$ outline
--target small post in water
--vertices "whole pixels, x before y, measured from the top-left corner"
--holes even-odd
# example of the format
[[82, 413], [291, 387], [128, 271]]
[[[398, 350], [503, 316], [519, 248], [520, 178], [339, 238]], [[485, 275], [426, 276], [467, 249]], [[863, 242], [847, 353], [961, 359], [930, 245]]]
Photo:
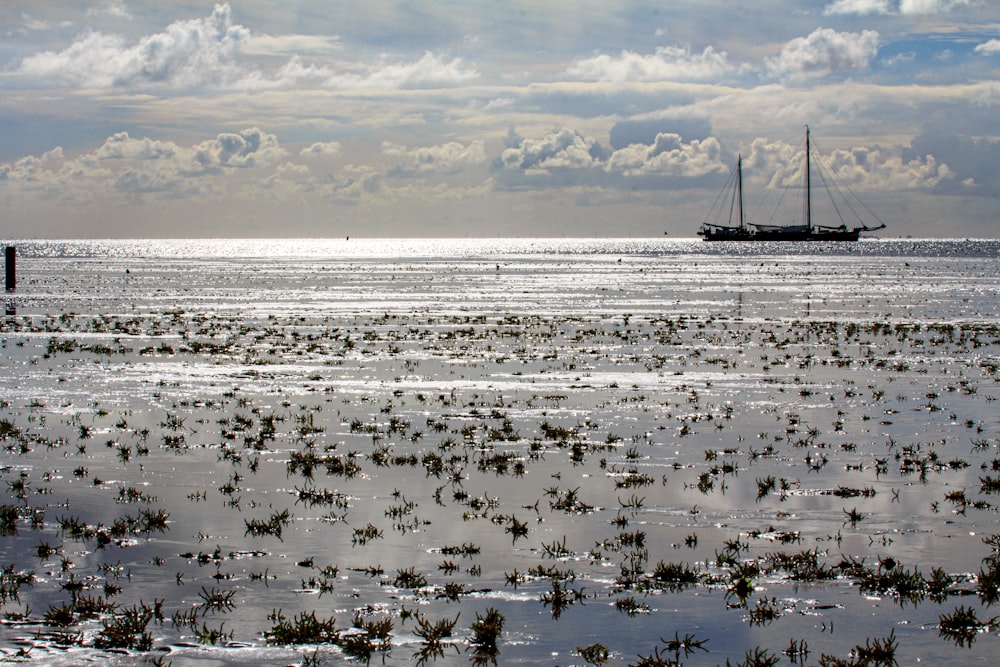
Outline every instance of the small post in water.
[[16, 246], [5, 246], [5, 288], [7, 292], [11, 292], [15, 290], [16, 286]]

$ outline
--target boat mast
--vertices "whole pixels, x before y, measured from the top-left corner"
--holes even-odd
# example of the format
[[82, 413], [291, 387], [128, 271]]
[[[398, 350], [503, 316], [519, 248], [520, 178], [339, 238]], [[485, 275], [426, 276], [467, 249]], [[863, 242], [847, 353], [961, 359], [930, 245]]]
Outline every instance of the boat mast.
[[805, 164], [806, 168], [805, 173], [805, 221], [808, 231], [812, 233], [811, 216], [811, 199], [810, 144], [810, 133], [809, 126], [806, 124], [806, 138], [805, 157], [806, 159]]
[[739, 229], [741, 230], [745, 229], [743, 195], [742, 182], [742, 159], [741, 154], [738, 157], [737, 177], [738, 199]]

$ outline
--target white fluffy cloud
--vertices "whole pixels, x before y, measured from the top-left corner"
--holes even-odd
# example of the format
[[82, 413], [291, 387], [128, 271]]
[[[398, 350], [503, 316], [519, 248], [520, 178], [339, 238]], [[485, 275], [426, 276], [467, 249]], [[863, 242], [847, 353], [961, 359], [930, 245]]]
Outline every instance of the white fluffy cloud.
[[[818, 163], [814, 161], [814, 168], [823, 173], [837, 185], [844, 184], [857, 189], [886, 191], [893, 190], [928, 190], [954, 177], [952, 170], [929, 154], [920, 159], [905, 160], [902, 156], [904, 147], [880, 148], [857, 147], [848, 150], [838, 149], [822, 157]], [[769, 142], [765, 139], [757, 139], [752, 143], [750, 154], [744, 159], [744, 166], [754, 178], [766, 180], [769, 187], [782, 188], [793, 187], [802, 182], [804, 163], [802, 147], [780, 142]]]
[[734, 68], [728, 63], [726, 52], [716, 51], [711, 45], [699, 53], [692, 54], [690, 49], [673, 46], [657, 47], [655, 54], [645, 55], [626, 50], [616, 57], [604, 54], [576, 61], [567, 71], [572, 76], [587, 80], [619, 82], [676, 81], [694, 81], [715, 78], [731, 72]]
[[11, 185], [20, 185], [30, 190], [44, 187], [53, 182], [53, 176], [61, 171], [66, 161], [61, 147], [57, 147], [39, 156], [26, 156], [12, 163], [0, 164], [0, 183]]
[[787, 43], [779, 56], [768, 60], [768, 66], [773, 74], [794, 79], [801, 78], [820, 77], [840, 72], [865, 70], [878, 53], [880, 36], [877, 31], [865, 30], [860, 33], [840, 32], [827, 28], [818, 28], [806, 37], [794, 39]]
[[591, 168], [600, 165], [600, 147], [597, 141], [568, 128], [561, 128], [539, 139], [523, 138], [517, 145], [508, 147], [503, 150], [499, 158], [499, 163], [503, 168], [527, 171], [543, 171], [555, 169], [574, 169]]
[[340, 142], [333, 142], [316, 142], [305, 148], [300, 151], [300, 156], [309, 156], [313, 157], [324, 156], [328, 156], [338, 154], [342, 148]]
[[127, 132], [119, 132], [108, 138], [102, 146], [89, 156], [95, 160], [144, 160], [167, 159], [174, 157], [182, 149], [175, 143], [156, 140], [148, 138], [131, 138]]
[[[718, 140], [713, 137], [686, 142], [676, 133], [659, 133], [652, 144], [637, 143], [603, 154], [597, 141], [564, 127], [538, 139], [521, 139], [503, 152], [496, 163], [502, 185], [521, 187], [560, 185], [585, 185], [629, 189], [638, 184], [650, 188], [683, 188], [706, 183], [704, 177], [725, 173], [733, 167], [734, 156], [725, 154]], [[813, 164], [836, 184], [859, 189], [884, 191], [929, 190], [955, 178], [954, 171], [931, 155], [907, 158], [904, 154], [913, 150], [908, 146], [895, 146], [888, 148], [861, 147], [834, 151]], [[775, 188], [795, 187], [802, 181], [804, 166], [802, 146], [757, 138], [744, 155], [745, 176], [763, 186]]]
[[383, 142], [382, 149], [384, 154], [406, 159], [409, 163], [399, 165], [392, 174], [400, 176], [418, 173], [456, 173], [469, 166], [483, 164], [487, 161], [484, 141], [477, 140], [465, 145], [459, 142], [447, 142], [443, 144], [412, 149], [389, 142]]
[[943, 181], [954, 177], [948, 165], [938, 163], [934, 157], [929, 155], [921, 159], [904, 161], [898, 153], [887, 153], [880, 149], [858, 148], [849, 151], [835, 151], [830, 157], [830, 166], [838, 182], [862, 186], [868, 189], [893, 190], [910, 190], [931, 189]]
[[[338, 62], [335, 66], [326, 60], [305, 60], [301, 53], [324, 54], [341, 49], [338, 37], [287, 35], [279, 37], [253, 34], [248, 27], [233, 23], [229, 4], [219, 4], [207, 18], [176, 21], [161, 32], [146, 36], [129, 45], [123, 36], [90, 31], [61, 51], [47, 51], [27, 56], [20, 61], [13, 72], [45, 82], [89, 88], [128, 87], [205, 88], [259, 90], [306, 86], [331, 89], [375, 88], [404, 89], [443, 87], [468, 83], [480, 75], [475, 68], [467, 66], [460, 57], [450, 58], [427, 52], [415, 59], [385, 57], [374, 63]], [[246, 56], [275, 56], [296, 52], [279, 66], [262, 70], [258, 64], [251, 65]]]
[[519, 138], [504, 150], [494, 164], [507, 175], [519, 173], [537, 180], [524, 182], [547, 182], [537, 176], [563, 174], [559, 182], [565, 185], [589, 184], [615, 188], [642, 178], [647, 183], [649, 177], [657, 177], [658, 183], [652, 187], [664, 187], [663, 176], [687, 179], [697, 178], [728, 169], [722, 162], [722, 148], [714, 137], [685, 143], [679, 134], [659, 133], [651, 144], [635, 143], [613, 151], [604, 147], [596, 140], [568, 128], [560, 128], [540, 138]]
[[193, 158], [198, 165], [206, 169], [220, 169], [226, 167], [249, 167], [269, 165], [284, 157], [286, 153], [280, 146], [276, 136], [262, 131], [258, 128], [249, 128], [236, 133], [222, 133], [213, 139], [197, 144], [194, 148]]
[[277, 164], [286, 154], [275, 136], [256, 128], [248, 128], [238, 132], [222, 133], [211, 139], [189, 146], [144, 137], [134, 138], [124, 131], [111, 136], [97, 150], [69, 159], [59, 147], [40, 156], [30, 156], [9, 164], [0, 164], [0, 180], [9, 188], [25, 193], [51, 193], [62, 200], [87, 199], [96, 193], [116, 191], [132, 198], [154, 193], [169, 197], [210, 191], [220, 186], [217, 180], [235, 172]]
[[[289, 152], [280, 145], [277, 137], [258, 128], [249, 128], [236, 132], [228, 132], [188, 145], [145, 137], [133, 137], [124, 131], [113, 135], [94, 151], [70, 158], [60, 148], [10, 163], [0, 163], [0, 194], [82, 204], [112, 195], [134, 204], [149, 200], [182, 199], [201, 202], [233, 196], [284, 198], [311, 193], [331, 203], [352, 205], [386, 191], [385, 178], [454, 173], [487, 162], [484, 142], [477, 140], [411, 148], [389, 143], [383, 145], [383, 153], [403, 160], [396, 168], [367, 164], [349, 164], [334, 171], [315, 176], [304, 161], [289, 161]], [[339, 142], [315, 142], [299, 152], [298, 157], [307, 159], [338, 154], [342, 150]]]
[[[729, 63], [727, 53], [710, 46], [700, 53], [693, 53], [687, 48], [670, 46], [657, 48], [655, 54], [645, 55], [626, 50], [617, 56], [603, 54], [577, 61], [566, 70], [569, 75], [583, 80], [619, 83], [713, 81], [737, 71], [745, 71], [748, 66], [737, 66]], [[828, 28], [818, 28], [806, 37], [799, 37], [788, 42], [777, 56], [766, 60], [765, 67], [773, 75], [790, 79], [816, 78], [838, 73], [865, 70], [878, 54], [880, 35], [874, 30], [865, 30], [859, 33], [841, 32]], [[826, 8], [825, 14], [851, 13], [856, 14], [888, 13], [892, 11], [887, 0], [838, 0]]]
[[[425, 52], [419, 60], [411, 62], [380, 64], [362, 78], [348, 77], [342, 82], [351, 87], [356, 84], [365, 87], [398, 88], [418, 88], [455, 85], [469, 82], [479, 77], [477, 70], [466, 68], [461, 58], [444, 59], [430, 52]], [[340, 79], [335, 77], [330, 83], [335, 87], [339, 87]]]
[[[630, 189], [634, 183], [645, 183], [652, 187], [682, 187], [706, 176], [727, 172], [732, 166], [733, 157], [724, 155], [718, 139], [711, 137], [686, 143], [677, 133], [659, 133], [652, 144], [634, 144], [603, 154], [597, 141], [564, 127], [538, 139], [523, 139], [516, 145], [505, 149], [495, 164], [502, 170], [532, 176], [562, 174], [561, 184], [583, 184]], [[822, 170], [837, 183], [861, 189], [890, 190], [928, 190], [954, 177], [953, 171], [930, 155], [917, 159], [903, 159], [904, 147], [882, 148], [860, 148], [837, 150], [822, 158]], [[804, 165], [801, 146], [757, 138], [743, 160], [747, 175], [774, 188], [791, 187], [801, 182]], [[549, 185], [553, 180], [537, 179], [540, 184]], [[517, 184], [522, 186], [533, 181], [526, 179]]]
[[281, 67], [273, 71], [254, 70], [247, 73], [232, 87], [251, 90], [282, 89], [300, 87], [309, 87], [332, 90], [379, 89], [411, 89], [449, 87], [468, 83], [478, 78], [480, 73], [474, 68], [466, 67], [461, 58], [447, 58], [428, 52], [416, 60], [392, 61], [384, 59], [374, 64], [353, 63], [334, 67], [324, 64], [308, 62], [297, 55], [292, 57]]
[[910, 15], [944, 14], [961, 7], [967, 7], [973, 5], [973, 0], [900, 0], [897, 7], [889, 0], [836, 0], [824, 8], [824, 15], [850, 14], [863, 15], [878, 14], [885, 15], [893, 14]]
[[893, 12], [893, 8], [890, 4], [889, 0], [837, 0], [823, 9], [825, 15], [849, 14], [865, 15], [878, 14], [889, 14]]
[[980, 44], [974, 48], [975, 53], [987, 56], [995, 55], [1000, 53], [1000, 39], [992, 39], [988, 41]]
[[651, 175], [667, 175], [689, 177], [695, 177], [726, 170], [721, 161], [721, 146], [715, 138], [710, 137], [702, 141], [695, 140], [685, 145], [680, 135], [669, 133], [659, 133], [652, 145], [634, 144], [615, 151], [607, 162], [609, 171], [618, 172], [626, 176]]
[[960, 7], [966, 7], [973, 4], [973, 0], [901, 0], [899, 9], [900, 13], [905, 15], [936, 14], [946, 13]]
[[208, 18], [172, 22], [163, 32], [144, 37], [129, 47], [120, 36], [89, 32], [60, 52], [49, 51], [29, 56], [21, 61], [19, 71], [25, 74], [86, 87], [103, 87], [123, 85], [167, 85], [181, 87], [232, 83], [240, 74], [234, 58], [250, 34], [247, 28], [232, 23], [229, 5], [217, 5]]

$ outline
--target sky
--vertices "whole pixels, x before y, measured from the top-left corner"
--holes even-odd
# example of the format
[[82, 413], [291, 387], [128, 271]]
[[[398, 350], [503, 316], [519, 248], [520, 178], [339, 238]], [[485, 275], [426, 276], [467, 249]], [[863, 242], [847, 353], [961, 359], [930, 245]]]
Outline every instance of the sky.
[[747, 209], [758, 223], [796, 221], [769, 203], [784, 200], [800, 175], [806, 125], [832, 183], [838, 183], [887, 225], [881, 237], [1000, 237], [1000, 0], [671, 0], [367, 0], [363, 2], [229, 0], [225, 2], [6, 0], [0, 6], [0, 238], [323, 237], [694, 237], [741, 155]]

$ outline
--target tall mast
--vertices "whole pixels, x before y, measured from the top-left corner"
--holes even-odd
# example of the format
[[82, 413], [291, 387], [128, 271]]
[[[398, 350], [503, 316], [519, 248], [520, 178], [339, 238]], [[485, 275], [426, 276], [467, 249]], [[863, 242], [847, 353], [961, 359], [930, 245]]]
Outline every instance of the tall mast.
[[744, 213], [742, 182], [742, 159], [741, 154], [738, 157], [737, 181], [738, 185], [738, 197], [739, 227], [741, 230], [745, 228]]
[[806, 168], [805, 175], [805, 222], [808, 230], [812, 232], [811, 217], [811, 199], [810, 144], [810, 133], [809, 126], [806, 124], [806, 159], [805, 164]]

